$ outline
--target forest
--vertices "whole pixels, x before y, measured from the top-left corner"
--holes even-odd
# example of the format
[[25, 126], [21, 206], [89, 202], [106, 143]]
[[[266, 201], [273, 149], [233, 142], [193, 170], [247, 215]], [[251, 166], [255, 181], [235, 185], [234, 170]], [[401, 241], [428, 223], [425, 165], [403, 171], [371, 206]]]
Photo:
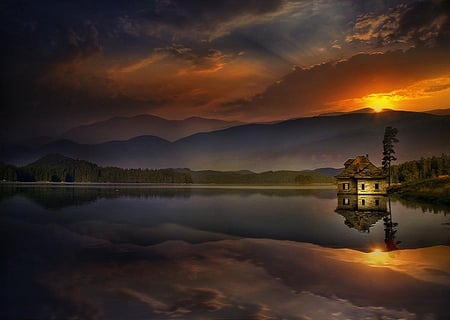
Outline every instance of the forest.
[[[73, 159], [57, 154], [50, 154], [26, 166], [20, 167], [0, 163], [0, 181], [34, 182], [38, 181], [61, 182], [85, 182], [108, 183], [191, 183], [208, 184], [289, 185], [306, 185], [316, 183], [335, 183], [334, 177], [310, 170], [296, 171], [270, 171], [259, 173], [246, 170], [225, 172], [208, 170], [196, 171], [185, 169], [127, 169], [115, 167], [101, 167], [96, 164], [83, 160]], [[450, 155], [441, 155], [409, 161], [391, 166], [392, 183], [416, 182], [448, 175], [450, 174]]]
[[120, 183], [192, 183], [192, 178], [189, 173], [179, 172], [173, 169], [126, 169], [115, 167], [101, 167], [93, 163], [82, 160], [73, 159], [57, 154], [50, 154], [24, 167], [17, 167], [5, 164], [0, 164], [0, 178], [4, 181], [35, 182], [38, 181], [61, 182], [97, 182]]
[[334, 177], [310, 170], [298, 171], [270, 171], [259, 173], [246, 170], [238, 171], [215, 171], [211, 170], [193, 171], [189, 169], [127, 169], [115, 167], [101, 167], [88, 161], [73, 159], [57, 154], [50, 154], [24, 167], [17, 167], [6, 164], [0, 164], [0, 180], [5, 181], [32, 182], [84, 182], [107, 183], [173, 183], [224, 184], [265, 185], [306, 185], [316, 183], [334, 183]]
[[416, 182], [450, 175], [450, 155], [443, 154], [440, 156], [435, 156], [426, 158], [422, 158], [419, 160], [408, 161], [400, 164], [394, 165], [391, 168], [391, 174], [393, 183]]

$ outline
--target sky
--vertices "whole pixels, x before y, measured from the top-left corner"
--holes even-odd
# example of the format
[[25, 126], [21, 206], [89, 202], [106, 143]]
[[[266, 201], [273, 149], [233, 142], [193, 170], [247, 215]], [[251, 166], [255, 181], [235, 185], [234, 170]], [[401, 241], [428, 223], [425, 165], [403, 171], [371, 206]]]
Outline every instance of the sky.
[[1, 54], [1, 137], [33, 137], [58, 134], [72, 127], [118, 116], [151, 114], [170, 119], [182, 119], [193, 116], [250, 122], [279, 120], [368, 107], [418, 111], [450, 108], [450, 1], [346, 0], [338, 1], [316, 0], [162, 0], [94, 1], [90, 0], [64, 1], [4, 0], [0, 2]]

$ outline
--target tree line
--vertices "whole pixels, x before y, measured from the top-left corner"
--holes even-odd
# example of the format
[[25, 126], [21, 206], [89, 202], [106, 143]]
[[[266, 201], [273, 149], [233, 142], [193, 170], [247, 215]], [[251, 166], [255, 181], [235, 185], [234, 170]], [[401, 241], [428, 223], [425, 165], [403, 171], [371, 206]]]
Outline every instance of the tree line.
[[446, 176], [450, 174], [450, 155], [443, 154], [440, 156], [435, 156], [426, 158], [422, 158], [419, 160], [408, 161], [401, 164], [391, 166], [391, 171], [392, 181], [397, 183], [410, 182], [416, 182], [428, 179], [436, 178], [440, 176]]
[[308, 170], [298, 171], [270, 171], [259, 173], [248, 171], [214, 171], [210, 170], [194, 171], [187, 169], [125, 169], [114, 167], [101, 167], [93, 163], [82, 160], [77, 160], [55, 154], [50, 154], [33, 163], [23, 167], [17, 167], [0, 163], [0, 180], [26, 182], [44, 181], [55, 182], [89, 182], [112, 183], [187, 183], [214, 184], [285, 185], [304, 185], [316, 183], [334, 183], [334, 177]]
[[34, 182], [39, 181], [62, 182], [88, 182], [121, 183], [192, 183], [192, 178], [190, 174], [185, 172], [179, 172], [173, 169], [126, 169], [115, 167], [102, 167], [90, 162], [68, 158], [60, 155], [53, 154], [48, 155], [29, 165], [22, 167], [17, 167], [6, 164], [0, 164], [0, 179], [4, 181]]

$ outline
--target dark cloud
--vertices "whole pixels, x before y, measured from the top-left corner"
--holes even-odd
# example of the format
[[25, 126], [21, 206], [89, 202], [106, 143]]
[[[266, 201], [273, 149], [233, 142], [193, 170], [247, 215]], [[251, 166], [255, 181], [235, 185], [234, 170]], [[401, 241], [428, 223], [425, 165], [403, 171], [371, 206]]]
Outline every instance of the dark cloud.
[[87, 22], [82, 27], [81, 31], [77, 33], [77, 32], [70, 28], [62, 28], [58, 31], [56, 36], [50, 43], [53, 52], [50, 52], [48, 59], [55, 63], [60, 61], [64, 62], [68, 60], [83, 60], [102, 53], [102, 47], [99, 42], [98, 35], [98, 31], [92, 23]]
[[416, 1], [408, 3], [401, 3], [386, 10], [381, 12], [373, 12], [369, 11], [358, 16], [354, 25], [353, 33], [347, 37], [347, 42], [364, 42], [373, 44], [379, 46], [384, 46], [396, 43], [404, 44], [408, 46], [425, 44], [430, 45], [434, 45], [438, 42], [449, 41], [450, 8], [448, 1], [442, 0], [440, 1]]
[[251, 0], [247, 1], [231, 0], [221, 0], [217, 1], [199, 0], [190, 1], [176, 0], [171, 1], [156, 1], [150, 6], [140, 10], [139, 15], [144, 18], [153, 23], [162, 23], [180, 28], [204, 27], [215, 28], [222, 23], [230, 21], [240, 16], [251, 15], [264, 15], [278, 10], [287, 2], [283, 0], [269, 0], [265, 1]]

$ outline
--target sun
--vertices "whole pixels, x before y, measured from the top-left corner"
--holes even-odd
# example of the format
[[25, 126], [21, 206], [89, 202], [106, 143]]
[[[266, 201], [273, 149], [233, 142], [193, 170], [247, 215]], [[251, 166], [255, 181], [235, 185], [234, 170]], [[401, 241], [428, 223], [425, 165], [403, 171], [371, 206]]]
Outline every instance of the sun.
[[392, 96], [387, 94], [371, 94], [369, 95], [362, 98], [362, 99], [366, 107], [369, 107], [375, 110], [375, 112], [380, 112], [384, 110], [382, 109], [390, 109], [394, 108], [394, 100]]

